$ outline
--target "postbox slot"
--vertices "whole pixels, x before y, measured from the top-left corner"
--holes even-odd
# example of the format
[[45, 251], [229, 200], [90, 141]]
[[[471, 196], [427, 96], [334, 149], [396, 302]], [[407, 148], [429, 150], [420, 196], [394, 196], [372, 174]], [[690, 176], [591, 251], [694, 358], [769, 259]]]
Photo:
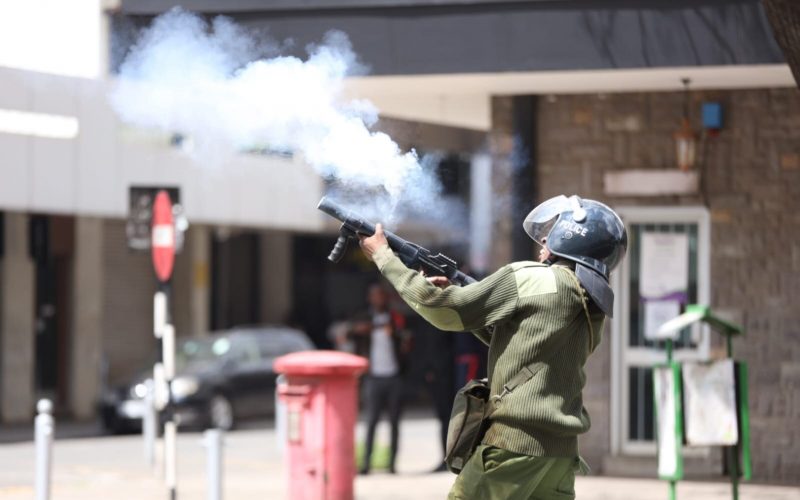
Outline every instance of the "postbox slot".
[[289, 385], [279, 387], [279, 394], [286, 397], [304, 397], [309, 395], [314, 387], [307, 385], [297, 386]]

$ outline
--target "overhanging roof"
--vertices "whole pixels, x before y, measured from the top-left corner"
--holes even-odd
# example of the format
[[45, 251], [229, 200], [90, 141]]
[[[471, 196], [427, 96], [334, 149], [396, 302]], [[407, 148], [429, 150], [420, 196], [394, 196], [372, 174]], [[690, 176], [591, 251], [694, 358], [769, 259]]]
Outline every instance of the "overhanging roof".
[[681, 78], [690, 78], [693, 90], [787, 87], [795, 86], [791, 72], [787, 64], [769, 65], [687, 67], [535, 72], [479, 73], [467, 74], [433, 75], [378, 76], [348, 79], [347, 86], [348, 95], [369, 99], [381, 110], [381, 114], [402, 119], [463, 127], [485, 131], [490, 129], [490, 98], [494, 95], [505, 95], [591, 93], [678, 91], [682, 89]]
[[[331, 28], [347, 33], [361, 61], [369, 67], [369, 76], [348, 81], [348, 92], [372, 100], [385, 116], [488, 131], [490, 126], [489, 101], [491, 95], [521, 94], [596, 93], [679, 90], [683, 76], [692, 78], [692, 88], [743, 88], [792, 86], [793, 82], [759, 0], [272, 0], [183, 0], [181, 6], [210, 15], [223, 12], [244, 26], [266, 31], [277, 40], [291, 39], [296, 53], [302, 53], [308, 43], [318, 42]], [[177, 2], [169, 0], [122, 0], [120, 15], [114, 20], [118, 36], [134, 25], [142, 26]]]
[[[185, 0], [179, 3], [185, 9], [202, 13], [270, 12], [281, 11], [348, 9], [383, 8], [463, 6], [517, 3], [529, 3], [533, 1], [565, 1], [563, 0], [268, 0]], [[161, 13], [178, 3], [168, 0], [121, 0], [120, 10], [126, 14], [149, 15]]]
[[[302, 53], [308, 43], [317, 42], [331, 29], [343, 30], [351, 39], [354, 49], [373, 75], [390, 75], [545, 71], [763, 64], [783, 63], [784, 58], [774, 38], [759, 0], [656, 0], [481, 1], [347, 0], [278, 0], [270, 2], [251, 0], [184, 0], [181, 5], [207, 13], [226, 13], [245, 26], [267, 31], [278, 40], [293, 39], [296, 52]], [[147, 24], [154, 13], [165, 11], [178, 2], [162, 0], [123, 0], [115, 25], [117, 34], [123, 33], [126, 26]]]

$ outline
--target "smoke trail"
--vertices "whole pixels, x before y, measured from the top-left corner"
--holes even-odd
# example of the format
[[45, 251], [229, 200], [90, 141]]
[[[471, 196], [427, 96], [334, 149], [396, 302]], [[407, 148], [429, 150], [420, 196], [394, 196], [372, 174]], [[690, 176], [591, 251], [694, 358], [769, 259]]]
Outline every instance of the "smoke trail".
[[386, 215], [400, 204], [418, 212], [432, 209], [441, 189], [432, 169], [423, 165], [414, 152], [403, 152], [387, 134], [369, 130], [377, 119], [377, 110], [366, 101], [344, 101], [340, 96], [345, 76], [363, 71], [346, 36], [339, 32], [329, 32], [320, 45], [308, 47], [308, 59], [279, 55], [280, 47], [274, 43], [265, 43], [224, 17], [215, 18], [210, 25], [198, 16], [177, 8], [155, 19], [139, 39], [121, 66], [118, 82], [110, 96], [112, 105], [123, 121], [136, 125], [180, 133], [191, 138], [194, 145], [193, 156], [201, 161], [221, 164], [242, 149], [258, 145], [301, 153], [306, 161], [321, 175], [335, 183], [342, 193], [363, 193], [362, 199], [378, 200], [372, 211]]

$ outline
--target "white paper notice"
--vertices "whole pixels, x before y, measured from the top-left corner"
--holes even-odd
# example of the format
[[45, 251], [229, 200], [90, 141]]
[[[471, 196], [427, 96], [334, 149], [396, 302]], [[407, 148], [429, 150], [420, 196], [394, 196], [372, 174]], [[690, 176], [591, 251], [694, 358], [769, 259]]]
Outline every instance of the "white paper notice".
[[682, 369], [686, 409], [685, 415], [687, 444], [694, 446], [733, 445], [738, 442], [738, 432], [733, 360], [728, 359], [709, 363], [684, 363]]
[[657, 418], [658, 469], [658, 476], [664, 479], [678, 479], [680, 452], [680, 445], [676, 436], [676, 412], [675, 385], [672, 367], [656, 367], [653, 371]]
[[649, 300], [644, 303], [644, 337], [649, 340], [665, 339], [669, 338], [676, 339], [679, 337], [680, 331], [676, 331], [664, 336], [659, 335], [659, 329], [663, 324], [679, 315], [681, 305], [679, 301], [675, 300]]
[[658, 299], [676, 292], [686, 292], [688, 288], [689, 244], [688, 235], [683, 233], [668, 233], [644, 232], [642, 236], [640, 266], [640, 296], [649, 299]]

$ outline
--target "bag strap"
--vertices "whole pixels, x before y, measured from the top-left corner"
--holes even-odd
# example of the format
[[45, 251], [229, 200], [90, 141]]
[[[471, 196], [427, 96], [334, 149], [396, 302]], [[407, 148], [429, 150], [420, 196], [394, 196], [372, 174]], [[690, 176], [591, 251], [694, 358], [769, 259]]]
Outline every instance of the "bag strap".
[[575, 283], [581, 295], [581, 299], [584, 310], [586, 316], [589, 329], [590, 333], [590, 344], [589, 355], [594, 351], [594, 331], [591, 316], [586, 298], [587, 293], [581, 284], [574, 272], [569, 272], [567, 273]]
[[[569, 337], [568, 335], [562, 335], [556, 341], [546, 356], [542, 359], [524, 366], [521, 369], [518, 373], [504, 384], [502, 393], [491, 397], [493, 404], [491, 410], [488, 412], [487, 417], [496, 411], [498, 405], [502, 398], [532, 378], [545, 366], [545, 362], [563, 347]], [[590, 338], [590, 354], [594, 349], [594, 331], [584, 290], [574, 273], [566, 271], [574, 281], [579, 291], [585, 315], [588, 323]]]

